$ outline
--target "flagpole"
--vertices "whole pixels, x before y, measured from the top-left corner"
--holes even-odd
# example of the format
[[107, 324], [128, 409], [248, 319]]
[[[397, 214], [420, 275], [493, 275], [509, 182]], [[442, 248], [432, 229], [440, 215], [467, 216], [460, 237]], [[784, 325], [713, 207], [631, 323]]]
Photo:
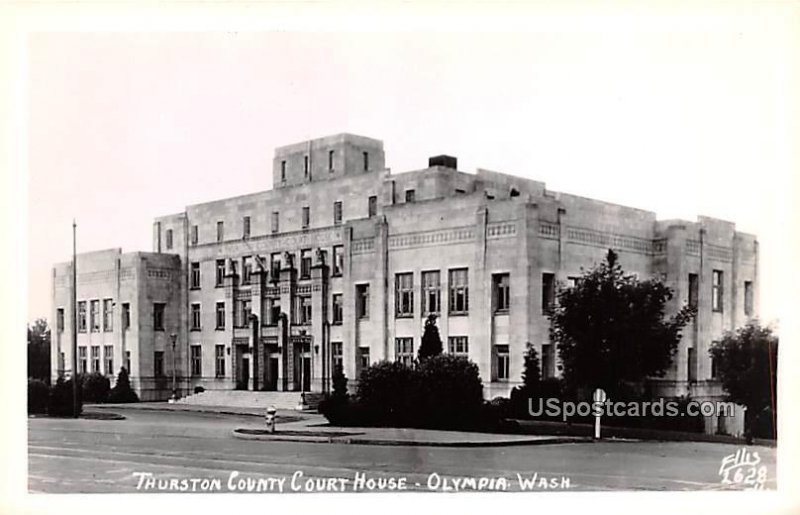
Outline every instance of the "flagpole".
[[75, 419], [79, 416], [78, 389], [77, 342], [77, 295], [76, 246], [76, 222], [73, 218], [73, 245], [72, 268], [72, 324], [71, 328], [72, 336], [72, 375], [73, 397], [73, 415]]

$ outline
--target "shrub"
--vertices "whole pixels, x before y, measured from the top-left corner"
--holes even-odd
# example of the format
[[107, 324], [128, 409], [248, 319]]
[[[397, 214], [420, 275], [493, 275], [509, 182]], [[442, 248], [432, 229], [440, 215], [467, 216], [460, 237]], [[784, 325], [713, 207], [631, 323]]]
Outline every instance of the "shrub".
[[[60, 377], [50, 391], [48, 406], [48, 414], [51, 416], [73, 416], [73, 383], [72, 379], [66, 380]], [[82, 410], [82, 389], [78, 387], [78, 415]]]
[[476, 424], [483, 405], [482, 383], [477, 365], [464, 357], [447, 354], [440, 354], [421, 361], [417, 370], [418, 380], [417, 398], [412, 413], [419, 417], [419, 425], [440, 428], [468, 427]]
[[47, 411], [50, 388], [43, 380], [28, 378], [28, 413], [33, 414], [46, 413]]
[[197, 385], [199, 386], [195, 386], [193, 391], [194, 391], [195, 394], [201, 393], [205, 391], [205, 388], [202, 386]]
[[360, 377], [358, 388], [358, 402], [363, 409], [368, 422], [379, 425], [404, 426], [409, 424], [415, 402], [416, 379], [414, 370], [399, 362], [382, 361], [372, 365], [363, 371]]
[[121, 367], [117, 377], [115, 386], [111, 390], [109, 397], [109, 402], [116, 403], [123, 403], [138, 402], [139, 400], [138, 396], [136, 393], [131, 387], [128, 373], [125, 367]]
[[98, 372], [94, 372], [90, 374], [79, 376], [82, 386], [83, 399], [85, 402], [102, 403], [107, 402], [109, 394], [111, 388], [109, 379]]

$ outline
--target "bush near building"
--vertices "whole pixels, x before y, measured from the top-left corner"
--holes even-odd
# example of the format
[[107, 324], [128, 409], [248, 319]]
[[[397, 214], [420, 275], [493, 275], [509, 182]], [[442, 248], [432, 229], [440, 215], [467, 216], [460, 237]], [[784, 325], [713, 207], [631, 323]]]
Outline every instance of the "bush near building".
[[[65, 380], [61, 376], [50, 390], [48, 408], [48, 414], [51, 416], [73, 416], [73, 386], [72, 379]], [[78, 388], [78, 415], [82, 410], [82, 388]]]
[[109, 379], [97, 371], [92, 373], [79, 376], [81, 383], [84, 402], [97, 403], [107, 403], [111, 387]]
[[47, 412], [50, 388], [44, 381], [38, 379], [28, 378], [28, 397], [27, 402], [29, 414], [39, 414]]
[[117, 377], [115, 386], [111, 390], [108, 399], [110, 403], [124, 403], [139, 402], [138, 396], [134, 390], [131, 387], [128, 373], [125, 367], [121, 367]]

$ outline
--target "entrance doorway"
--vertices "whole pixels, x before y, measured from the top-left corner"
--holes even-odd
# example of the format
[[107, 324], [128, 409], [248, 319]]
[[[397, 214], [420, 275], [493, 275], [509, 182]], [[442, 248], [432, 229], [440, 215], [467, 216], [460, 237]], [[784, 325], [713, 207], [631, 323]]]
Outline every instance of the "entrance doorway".
[[270, 353], [267, 359], [266, 373], [265, 390], [272, 391], [278, 391], [278, 379], [280, 355], [277, 353]]
[[311, 391], [312, 367], [312, 359], [310, 350], [311, 346], [310, 339], [305, 339], [295, 342], [294, 364], [294, 391], [302, 391], [304, 392]]

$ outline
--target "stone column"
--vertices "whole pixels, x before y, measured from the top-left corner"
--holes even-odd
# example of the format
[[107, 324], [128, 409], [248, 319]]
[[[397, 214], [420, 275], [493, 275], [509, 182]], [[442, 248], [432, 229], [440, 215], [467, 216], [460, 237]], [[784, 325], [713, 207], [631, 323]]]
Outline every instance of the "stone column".
[[283, 317], [283, 325], [281, 332], [284, 336], [282, 346], [282, 361], [284, 384], [284, 390], [293, 390], [295, 385], [294, 368], [294, 349], [291, 340], [291, 329], [294, 318], [294, 287], [296, 279], [296, 270], [294, 267], [294, 255], [288, 252], [284, 256], [282, 263], [282, 269], [280, 273], [280, 300], [282, 312], [287, 316]]
[[312, 370], [311, 391], [322, 391], [324, 374], [331, 376], [325, 362], [327, 342], [324, 341], [324, 325], [328, 317], [328, 266], [320, 249], [318, 249], [317, 260], [311, 269], [312, 289], [312, 311], [311, 334], [312, 338], [310, 351], [312, 358]]

